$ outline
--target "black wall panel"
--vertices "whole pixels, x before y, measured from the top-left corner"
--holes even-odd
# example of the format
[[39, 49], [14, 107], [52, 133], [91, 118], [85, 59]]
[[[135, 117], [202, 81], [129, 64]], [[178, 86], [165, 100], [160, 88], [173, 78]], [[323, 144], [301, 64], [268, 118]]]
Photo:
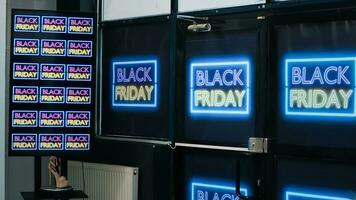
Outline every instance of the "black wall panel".
[[[168, 138], [168, 114], [169, 102], [169, 95], [168, 91], [170, 82], [169, 78], [170, 74], [169, 37], [169, 22], [158, 23], [152, 23], [135, 25], [115, 26], [108, 26], [103, 28], [102, 33], [103, 38], [102, 63], [102, 119], [101, 132], [105, 135], [121, 135], [135, 137], [153, 138], [160, 139]], [[158, 83], [156, 87], [157, 92], [156, 107], [125, 106], [113, 106], [113, 63], [124, 61], [141, 61], [143, 60], [157, 60], [157, 66], [156, 70]], [[138, 83], [132, 83], [133, 86]]]

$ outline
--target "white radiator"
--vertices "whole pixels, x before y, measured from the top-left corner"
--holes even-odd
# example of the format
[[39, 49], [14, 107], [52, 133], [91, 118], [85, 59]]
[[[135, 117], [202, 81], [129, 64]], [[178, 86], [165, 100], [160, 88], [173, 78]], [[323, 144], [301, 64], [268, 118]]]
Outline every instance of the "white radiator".
[[128, 167], [124, 166], [112, 165], [93, 163], [83, 163], [84, 169], [84, 178], [83, 180], [82, 166], [82, 162], [72, 161], [68, 161], [68, 178], [72, 187], [78, 190], [83, 190], [83, 181], [85, 181], [85, 193], [89, 195], [89, 200], [138, 200], [138, 168]]

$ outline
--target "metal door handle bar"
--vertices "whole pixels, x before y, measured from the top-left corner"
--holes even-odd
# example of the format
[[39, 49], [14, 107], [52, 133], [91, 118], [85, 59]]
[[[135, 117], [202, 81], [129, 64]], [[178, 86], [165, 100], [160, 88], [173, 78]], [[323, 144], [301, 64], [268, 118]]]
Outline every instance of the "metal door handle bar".
[[237, 196], [240, 200], [257, 200], [257, 198], [253, 196], [245, 196], [241, 194], [241, 171], [240, 167], [241, 169], [240, 163], [241, 165], [240, 158], [237, 159], [236, 168], [236, 174], [237, 172], [236, 176], [235, 185], [236, 183], [235, 187], [235, 191]]
[[157, 145], [169, 145], [172, 143], [169, 141], [157, 140], [149, 139], [133, 138], [121, 136], [115, 135], [107, 135], [105, 136], [96, 136], [97, 138], [107, 140], [112, 140], [126, 142], [130, 142], [143, 143]]
[[233, 147], [225, 146], [207, 145], [201, 144], [183, 143], [175, 143], [175, 146], [178, 147], [198, 148], [203, 149], [219, 150], [232, 151], [241, 152], [245, 152], [249, 153], [250, 152], [248, 148], [240, 147]]

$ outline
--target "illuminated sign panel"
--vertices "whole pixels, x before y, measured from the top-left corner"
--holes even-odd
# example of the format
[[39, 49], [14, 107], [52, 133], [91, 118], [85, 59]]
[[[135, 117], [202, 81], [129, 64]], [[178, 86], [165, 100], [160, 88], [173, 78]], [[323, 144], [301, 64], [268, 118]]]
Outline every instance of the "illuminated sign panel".
[[46, 39], [42, 39], [41, 42], [41, 56], [66, 56], [66, 40], [60, 40]]
[[86, 154], [90, 148], [90, 138], [94, 131], [95, 126], [93, 125], [95, 116], [94, 96], [91, 92], [96, 85], [95, 81], [96, 77], [95, 32], [95, 15], [91, 13], [23, 10], [12, 10], [11, 47], [8, 90], [10, 94], [8, 99], [9, 123], [8, 137], [9, 142], [8, 151], [10, 156], [52, 156], [81, 155]]
[[[191, 199], [189, 200], [237, 200], [241, 199], [236, 195], [236, 189], [234, 185], [232, 184], [209, 183], [203, 182], [192, 182], [191, 185]], [[243, 188], [239, 188], [242, 195], [247, 196], [248, 194], [247, 189]]]
[[14, 22], [14, 31], [17, 32], [39, 32], [40, 30], [40, 18], [39, 16], [27, 15], [15, 15]]
[[209, 115], [213, 114], [216, 115], [221, 114], [238, 115], [249, 115], [250, 109], [250, 100], [251, 96], [250, 81], [250, 65], [249, 61], [230, 61], [228, 62], [192, 62], [190, 66], [189, 106], [189, 110], [191, 114], [205, 114]]
[[42, 25], [41, 25], [43, 34], [44, 33], [66, 33], [67, 25], [67, 17], [49, 16], [42, 16]]
[[65, 150], [89, 150], [90, 139], [90, 135], [88, 134], [66, 134], [66, 143]]
[[67, 80], [70, 81], [91, 81], [92, 77], [92, 66], [90, 65], [71, 64], [70, 64], [68, 64], [67, 67]]
[[79, 88], [70, 87], [66, 88], [66, 103], [71, 104], [90, 104], [91, 102], [91, 88]]
[[12, 144], [11, 149], [14, 150], [37, 150], [37, 134], [19, 134], [15, 133], [17, 134], [12, 134], [11, 138]]
[[12, 90], [13, 98], [13, 102], [16, 103], [37, 103], [38, 101], [38, 87], [34, 86], [13, 86], [13, 92]]
[[299, 192], [287, 191], [286, 193], [285, 200], [352, 200], [352, 198], [339, 197], [331, 195], [320, 194]]
[[89, 127], [90, 127], [90, 112], [88, 111], [67, 111], [66, 114], [66, 127], [78, 128]]
[[40, 103], [65, 103], [65, 88], [63, 87], [40, 87]]
[[39, 76], [39, 65], [36, 63], [13, 63], [13, 79], [26, 80], [37, 80]]
[[64, 148], [64, 134], [39, 134], [39, 150], [63, 150]]
[[64, 111], [40, 111], [39, 115], [40, 117], [39, 122], [40, 120], [40, 127], [64, 127]]
[[93, 32], [93, 18], [89, 18], [73, 17], [69, 17], [68, 20], [68, 24], [69, 28], [68, 29], [68, 33], [77, 34], [92, 34]]
[[15, 110], [14, 110], [12, 112], [12, 127], [37, 127], [37, 125], [38, 115], [37, 117], [38, 112], [36, 111]]
[[356, 63], [356, 58], [309, 58], [305, 59], [285, 59], [285, 85], [285, 114], [291, 116], [312, 116], [335, 117], [356, 117], [355, 81]]
[[157, 86], [158, 82], [157, 71], [157, 60], [140, 60], [138, 61], [122, 61], [113, 63], [113, 68], [112, 103], [114, 107], [157, 107], [157, 94], [158, 90]]
[[38, 39], [29, 39], [19, 38], [15, 38], [14, 41], [13, 54], [16, 55], [33, 56], [35, 56], [39, 55], [40, 44]]
[[65, 80], [65, 65], [63, 64], [41, 64], [41, 66], [40, 70], [41, 74], [40, 79], [43, 80]]
[[73, 40], [68, 40], [68, 56], [71, 57], [92, 57], [92, 41]]

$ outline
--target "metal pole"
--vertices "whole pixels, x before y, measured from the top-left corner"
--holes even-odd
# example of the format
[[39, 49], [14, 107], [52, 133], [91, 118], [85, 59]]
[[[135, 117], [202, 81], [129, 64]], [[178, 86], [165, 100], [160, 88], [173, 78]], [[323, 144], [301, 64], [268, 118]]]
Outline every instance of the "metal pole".
[[41, 181], [42, 175], [42, 164], [41, 160], [42, 161], [40, 156], [35, 156], [34, 173], [35, 177], [34, 178], [35, 192], [39, 192], [42, 184], [42, 179]]

